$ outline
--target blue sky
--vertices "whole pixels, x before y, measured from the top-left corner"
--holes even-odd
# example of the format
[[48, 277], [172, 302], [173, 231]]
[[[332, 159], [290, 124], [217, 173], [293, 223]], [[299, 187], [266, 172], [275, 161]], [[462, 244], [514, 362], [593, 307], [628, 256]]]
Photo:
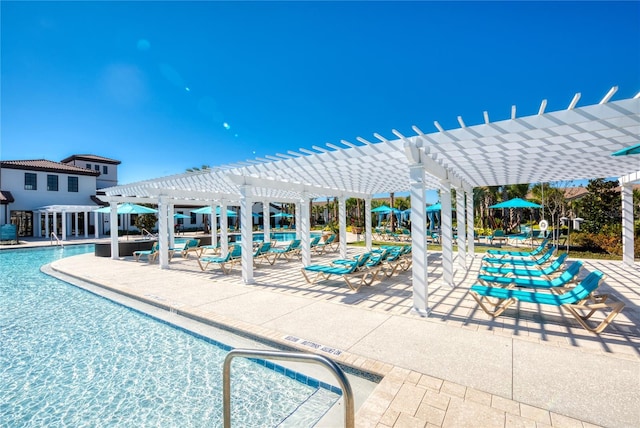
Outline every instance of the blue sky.
[[355, 141], [358, 135], [375, 142], [374, 132], [392, 139], [391, 128], [412, 136], [411, 125], [433, 133], [435, 119], [445, 128], [455, 128], [460, 114], [468, 125], [483, 123], [482, 111], [487, 110], [492, 121], [507, 119], [514, 103], [519, 116], [536, 114], [542, 99], [548, 99], [547, 111], [566, 109], [576, 91], [583, 93], [579, 105], [596, 104], [614, 84], [620, 87], [613, 100], [632, 97], [640, 90], [640, 2], [489, 2], [32, 2], [0, 2], [1, 10], [1, 159], [62, 159], [72, 154], [91, 153], [121, 160], [120, 181], [124, 183], [182, 172], [188, 167], [224, 164], [341, 140]]

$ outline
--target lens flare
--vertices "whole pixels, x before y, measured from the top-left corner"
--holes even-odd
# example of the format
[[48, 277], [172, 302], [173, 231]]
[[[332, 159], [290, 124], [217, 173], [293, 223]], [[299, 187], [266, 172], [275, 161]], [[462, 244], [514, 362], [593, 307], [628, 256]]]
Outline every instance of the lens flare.
[[226, 121], [225, 123], [224, 121], [223, 126], [226, 130], [230, 130], [231, 128], [231, 127]]
[[148, 51], [150, 48], [150, 42], [145, 39], [139, 39], [137, 43], [137, 49], [140, 51]]

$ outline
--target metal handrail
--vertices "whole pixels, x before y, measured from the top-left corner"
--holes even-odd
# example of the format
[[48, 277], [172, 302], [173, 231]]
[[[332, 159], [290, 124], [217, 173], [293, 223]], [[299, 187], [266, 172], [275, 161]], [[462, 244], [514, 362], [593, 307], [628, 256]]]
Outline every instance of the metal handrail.
[[345, 408], [345, 418], [344, 423], [346, 428], [353, 428], [355, 424], [354, 407], [354, 400], [352, 388], [343, 370], [333, 361], [325, 357], [320, 355], [298, 352], [292, 352], [261, 350], [234, 349], [229, 352], [225, 359], [223, 369], [223, 408], [224, 428], [231, 428], [231, 374], [230, 369], [232, 360], [236, 357], [272, 359], [278, 360], [304, 362], [309, 362], [321, 365], [328, 369], [333, 374], [340, 384], [343, 393]]
[[144, 238], [145, 234], [146, 233], [149, 237], [149, 239], [155, 239], [156, 237], [156, 235], [155, 235], [147, 230], [148, 229], [142, 228], [142, 234]]
[[57, 244], [61, 246], [62, 247], [64, 247], [63, 243], [58, 237], [55, 232], [51, 232], [50, 237], [50, 241], [52, 246], [53, 244], [53, 239], [55, 238]]

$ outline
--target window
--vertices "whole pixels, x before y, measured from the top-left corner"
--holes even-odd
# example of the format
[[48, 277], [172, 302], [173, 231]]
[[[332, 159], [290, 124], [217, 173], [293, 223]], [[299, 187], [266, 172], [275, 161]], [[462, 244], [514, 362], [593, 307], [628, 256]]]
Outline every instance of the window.
[[58, 191], [58, 176], [49, 174], [48, 176], [47, 174], [47, 190], [50, 191]]
[[34, 173], [25, 173], [25, 190], [37, 190], [37, 175]]
[[99, 171], [100, 170], [100, 166], [96, 164], [97, 165], [94, 165], [96, 171]]
[[108, 175], [108, 165], [107, 167], [106, 165], [102, 167], [102, 173], [106, 175], [107, 173]]
[[190, 214], [190, 224], [196, 224], [197, 220], [196, 215], [197, 217], [197, 214], [192, 212]]
[[89, 163], [87, 163], [86, 166], [87, 169], [91, 169], [91, 164]]
[[78, 178], [79, 177], [69, 176], [68, 179], [68, 192], [77, 192], [79, 191]]

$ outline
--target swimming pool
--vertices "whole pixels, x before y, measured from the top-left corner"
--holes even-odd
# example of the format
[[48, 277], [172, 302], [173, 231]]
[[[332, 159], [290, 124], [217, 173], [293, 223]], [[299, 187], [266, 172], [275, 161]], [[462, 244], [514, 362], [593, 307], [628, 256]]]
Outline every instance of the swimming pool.
[[[63, 249], [51, 248], [0, 251], [0, 271], [2, 275], [0, 286], [0, 372], [2, 380], [0, 391], [0, 426], [136, 426], [170, 426], [193, 427], [222, 425], [222, 361], [230, 347], [186, 332], [41, 273], [39, 267], [58, 258], [93, 251], [93, 246], [68, 246]], [[313, 426], [340, 397], [335, 389], [308, 378], [301, 382], [294, 379], [296, 374], [289, 371], [286, 376], [281, 366], [239, 359], [233, 363], [232, 418], [234, 426]]]

